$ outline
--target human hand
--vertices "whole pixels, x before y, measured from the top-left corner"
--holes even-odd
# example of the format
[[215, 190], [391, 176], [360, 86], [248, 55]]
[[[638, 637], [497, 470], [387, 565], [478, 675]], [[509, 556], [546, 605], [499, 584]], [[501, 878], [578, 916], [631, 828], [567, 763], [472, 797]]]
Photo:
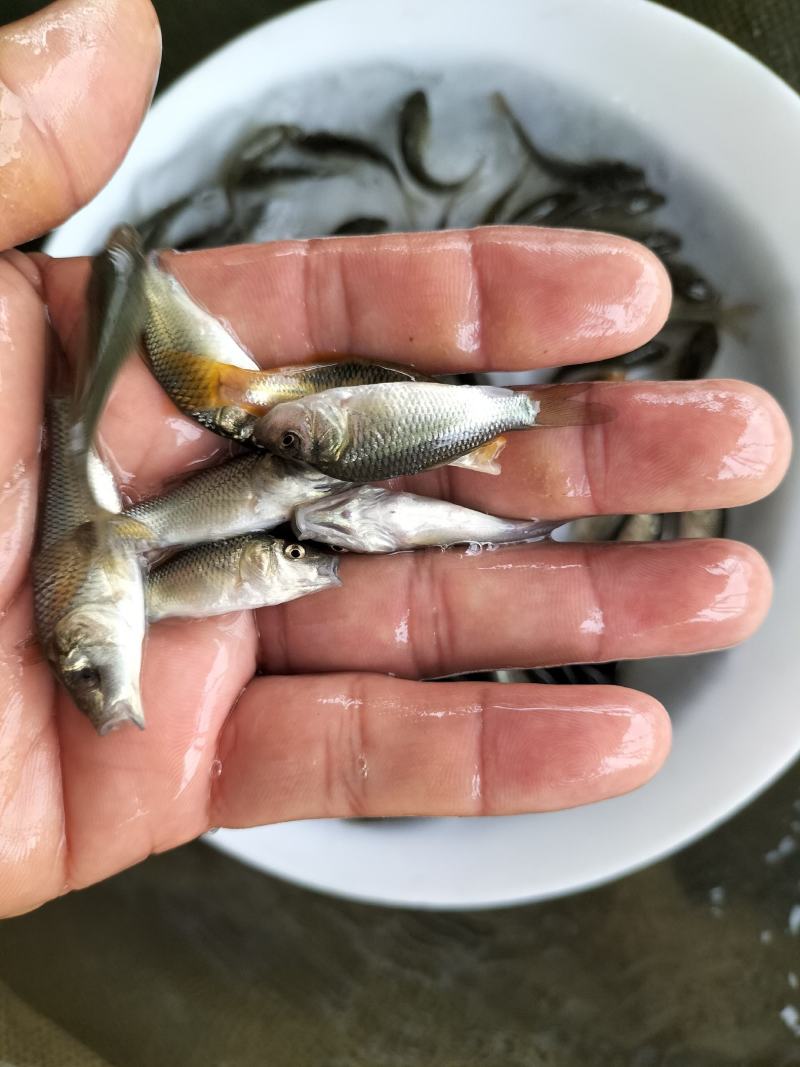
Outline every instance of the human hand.
[[[669, 748], [669, 721], [657, 701], [624, 688], [427, 683], [416, 680], [495, 666], [522, 666], [688, 653], [735, 644], [756, 629], [770, 601], [770, 575], [757, 552], [728, 540], [598, 546], [533, 544], [477, 555], [433, 552], [374, 558], [342, 557], [343, 587], [258, 613], [155, 625], [148, 636], [142, 681], [148, 728], [99, 738], [53, 680], [48, 665], [20, 651], [33, 629], [28, 565], [34, 533], [49, 309], [57, 358], [74, 358], [81, 335], [88, 264], [7, 253], [0, 258], [0, 483], [0, 657], [0, 914], [18, 913], [216, 827], [320, 816], [466, 815], [548, 810], [594, 801], [635, 788], [657, 771]], [[431, 372], [527, 368], [602, 358], [634, 348], [659, 330], [669, 304], [669, 286], [658, 261], [637, 245], [604, 235], [518, 228], [273, 244], [190, 254], [167, 261], [192, 294], [225, 319], [264, 366], [308, 360], [319, 352], [345, 352], [409, 363]], [[775, 487], [787, 466], [790, 444], [785, 418], [767, 394], [743, 382], [643, 383], [588, 386], [584, 397], [611, 407], [616, 417], [601, 425], [511, 435], [499, 478], [448, 468], [408, 480], [414, 488], [504, 515], [556, 517], [728, 507], [756, 500]], [[0, 35], [0, 117], [0, 153], [1, 247], [10, 247], [59, 222], [95, 192], [118, 163], [147, 105], [160, 44], [148, 0], [63, 0]], [[140, 360], [125, 367], [103, 418], [102, 439], [136, 494], [149, 495], [223, 444], [178, 414]]]

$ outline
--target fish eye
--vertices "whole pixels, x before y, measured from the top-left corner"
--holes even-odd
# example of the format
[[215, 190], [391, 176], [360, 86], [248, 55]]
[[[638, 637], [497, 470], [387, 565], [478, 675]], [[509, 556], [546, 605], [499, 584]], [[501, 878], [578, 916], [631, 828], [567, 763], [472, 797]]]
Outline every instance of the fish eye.
[[281, 450], [287, 452], [296, 450], [300, 444], [300, 437], [295, 431], [285, 431], [281, 436], [279, 443]]
[[306, 550], [302, 545], [296, 544], [290, 544], [285, 546], [284, 550], [284, 554], [288, 559], [297, 560], [304, 558], [306, 554]]
[[98, 686], [101, 680], [99, 672], [94, 668], [88, 665], [70, 672], [71, 677], [73, 681], [79, 683], [82, 687], [87, 688], [91, 686]]

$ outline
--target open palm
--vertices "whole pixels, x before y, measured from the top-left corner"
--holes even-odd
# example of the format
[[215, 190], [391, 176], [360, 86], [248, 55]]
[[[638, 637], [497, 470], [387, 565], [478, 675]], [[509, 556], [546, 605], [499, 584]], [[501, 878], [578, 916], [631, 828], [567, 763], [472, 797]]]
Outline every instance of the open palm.
[[[9, 252], [0, 257], [0, 544], [0, 915], [18, 912], [219, 826], [316, 816], [503, 813], [565, 807], [625, 792], [654, 774], [669, 749], [669, 719], [654, 699], [620, 688], [502, 686], [417, 681], [477, 669], [684, 653], [726, 646], [744, 638], [762, 621], [770, 596], [769, 572], [754, 550], [728, 541], [609, 546], [529, 545], [472, 557], [457, 552], [342, 559], [343, 587], [265, 611], [153, 626], [146, 643], [142, 693], [149, 727], [99, 738], [53, 680], [47, 664], [24, 649], [33, 627], [28, 565], [35, 530], [45, 357], [71, 358], [81, 338], [87, 261], [56, 261]], [[608, 357], [641, 344], [660, 327], [670, 302], [668, 284], [658, 262], [640, 247], [605, 235], [522, 229], [284, 243], [178, 256], [170, 264], [191, 293], [228, 321], [264, 366], [308, 360], [318, 353], [346, 352], [410, 363], [430, 372], [525, 368]], [[615, 418], [599, 426], [517, 434], [506, 449], [500, 478], [447, 468], [412, 480], [416, 489], [505, 515], [555, 517], [727, 507], [755, 500], [777, 485], [789, 457], [785, 418], [768, 395], [742, 382], [595, 385], [585, 395], [614, 409]], [[0, 32], [0, 113], [18, 115], [16, 153], [0, 174], [0, 247], [9, 248], [58, 222], [92, 195], [118, 163], [144, 111], [158, 57], [158, 31], [148, 0], [62, 0], [41, 14]], [[102, 437], [132, 495], [147, 496], [226, 445], [179, 415], [139, 359], [124, 369], [102, 422]]]

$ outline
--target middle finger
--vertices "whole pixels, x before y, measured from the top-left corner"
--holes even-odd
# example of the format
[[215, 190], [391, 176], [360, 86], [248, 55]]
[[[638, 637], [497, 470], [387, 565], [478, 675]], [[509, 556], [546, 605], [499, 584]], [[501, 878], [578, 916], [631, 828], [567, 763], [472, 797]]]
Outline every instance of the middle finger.
[[669, 543], [600, 545], [542, 544], [511, 546], [472, 555], [461, 551], [405, 553], [382, 557], [346, 556], [341, 561], [343, 587], [258, 612], [261, 662], [270, 674], [353, 670], [390, 673], [409, 678], [427, 678], [502, 667], [524, 667], [692, 653], [729, 646], [746, 638], [758, 627], [768, 608], [771, 592], [770, 574], [762, 558], [750, 547], [727, 540], [683, 541]]

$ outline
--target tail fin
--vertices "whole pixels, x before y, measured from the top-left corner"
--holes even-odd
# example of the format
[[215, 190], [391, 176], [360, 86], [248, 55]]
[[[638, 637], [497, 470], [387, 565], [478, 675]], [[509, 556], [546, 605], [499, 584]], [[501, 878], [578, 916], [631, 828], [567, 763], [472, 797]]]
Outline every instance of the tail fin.
[[144, 276], [145, 260], [138, 233], [132, 226], [122, 225], [113, 230], [103, 250], [93, 258], [87, 293], [87, 334], [74, 385], [70, 448], [78, 477], [86, 482], [97, 509], [97, 519], [109, 515], [108, 495], [103, 487], [105, 480], [97, 476], [100, 465], [93, 453], [93, 444], [100, 418], [112, 385], [122, 366], [136, 345], [144, 322]]
[[587, 395], [592, 388], [592, 383], [571, 383], [531, 387], [524, 390], [531, 398], [539, 403], [540, 409], [536, 419], [536, 428], [550, 428], [593, 425], [609, 422], [616, 418], [616, 412], [610, 405], [588, 400]]
[[145, 260], [138, 233], [132, 226], [121, 225], [112, 232], [103, 250], [93, 258], [87, 293], [87, 313], [88, 321], [87, 342], [77, 376], [75, 402], [89, 442], [93, 439], [98, 422], [110, 389], [121, 367], [136, 346], [145, 318], [144, 285]]
[[520, 530], [520, 541], [534, 541], [547, 539], [557, 529], [571, 521], [567, 519], [556, 519], [554, 520], [532, 520], [525, 528]]

